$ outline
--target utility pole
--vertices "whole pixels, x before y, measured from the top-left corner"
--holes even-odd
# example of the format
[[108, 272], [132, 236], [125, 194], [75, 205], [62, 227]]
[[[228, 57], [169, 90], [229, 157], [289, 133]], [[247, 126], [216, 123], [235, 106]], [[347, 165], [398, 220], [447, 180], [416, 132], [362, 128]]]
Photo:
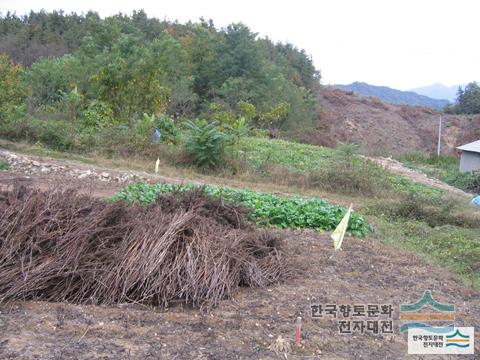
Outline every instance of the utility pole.
[[439, 158], [441, 151], [441, 147], [442, 129], [442, 115], [440, 115], [439, 120], [439, 125], [438, 140], [437, 155]]

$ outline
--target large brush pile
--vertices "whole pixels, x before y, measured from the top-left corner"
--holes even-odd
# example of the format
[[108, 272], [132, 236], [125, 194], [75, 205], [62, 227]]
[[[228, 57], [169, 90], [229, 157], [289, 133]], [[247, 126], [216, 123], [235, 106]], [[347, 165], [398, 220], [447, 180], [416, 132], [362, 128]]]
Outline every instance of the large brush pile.
[[289, 268], [279, 247], [280, 241], [278, 235], [254, 229], [244, 221], [247, 210], [206, 196], [201, 190], [159, 196], [157, 202], [151, 205], [127, 205], [122, 202], [108, 203], [79, 194], [72, 190], [42, 191], [18, 187], [11, 191], [0, 193], [0, 302], [15, 299], [38, 299], [79, 303], [107, 304], [129, 302], [165, 305], [171, 300], [181, 299], [194, 305], [209, 306], [217, 304], [219, 300], [232, 296], [239, 286], [265, 286], [282, 279], [289, 274]]

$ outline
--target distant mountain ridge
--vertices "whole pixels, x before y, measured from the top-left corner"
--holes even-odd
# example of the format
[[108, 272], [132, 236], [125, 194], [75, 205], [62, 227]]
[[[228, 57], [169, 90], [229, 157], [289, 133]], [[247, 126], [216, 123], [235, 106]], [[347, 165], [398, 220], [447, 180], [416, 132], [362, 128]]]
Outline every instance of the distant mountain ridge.
[[446, 99], [452, 102], [454, 102], [456, 98], [459, 86], [464, 88], [466, 84], [461, 84], [448, 87], [440, 83], [436, 83], [428, 86], [411, 89], [409, 90], [418, 94], [426, 96], [435, 99]]
[[386, 102], [394, 104], [418, 105], [434, 109], [441, 109], [448, 105], [449, 101], [445, 99], [435, 99], [410, 91], [403, 91], [383, 86], [378, 86], [372, 85], [362, 82], [356, 82], [346, 85], [332, 85], [332, 87], [348, 91], [352, 91], [360, 96], [369, 96], [378, 98]]

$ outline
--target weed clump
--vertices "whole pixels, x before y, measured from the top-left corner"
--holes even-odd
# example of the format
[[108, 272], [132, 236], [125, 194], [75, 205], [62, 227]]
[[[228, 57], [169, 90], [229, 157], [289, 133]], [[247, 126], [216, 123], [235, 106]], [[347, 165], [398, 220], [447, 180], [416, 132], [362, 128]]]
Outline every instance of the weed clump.
[[385, 169], [371, 161], [360, 158], [347, 158], [343, 157], [323, 169], [307, 173], [307, 181], [310, 188], [318, 188], [333, 192], [344, 193], [352, 195], [379, 196], [393, 190], [393, 184], [391, 180], [391, 175]]
[[401, 194], [397, 197], [393, 199], [383, 199], [372, 202], [366, 209], [367, 214], [374, 215], [380, 214], [383, 216], [393, 220], [411, 220], [422, 221], [432, 227], [436, 227], [445, 225], [449, 225], [470, 228], [475, 228], [479, 226], [480, 222], [480, 217], [478, 213], [471, 210], [468, 206], [454, 198], [445, 196], [426, 196], [416, 193]]

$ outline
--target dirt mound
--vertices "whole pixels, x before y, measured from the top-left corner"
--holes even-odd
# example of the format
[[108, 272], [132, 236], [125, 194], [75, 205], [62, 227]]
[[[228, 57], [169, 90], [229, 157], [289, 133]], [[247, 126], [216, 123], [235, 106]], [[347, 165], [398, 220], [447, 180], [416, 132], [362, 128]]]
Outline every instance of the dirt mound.
[[[366, 152], [371, 154], [402, 153], [420, 150], [432, 152], [436, 150], [438, 138], [438, 125], [440, 113], [421, 106], [393, 105], [372, 97], [360, 97], [351, 92], [329, 88], [323, 88], [317, 96], [322, 110], [317, 123], [318, 131], [306, 133], [299, 135], [302, 140], [309, 143], [327, 146], [335, 146], [337, 142], [362, 144]], [[444, 124], [443, 128], [442, 151], [446, 154], [454, 154], [456, 146], [476, 140], [480, 138], [480, 116], [462, 115], [443, 115]]]
[[0, 193], [0, 302], [16, 299], [38, 299], [88, 304], [108, 304], [129, 302], [164, 305], [173, 300], [180, 299], [193, 305], [210, 306], [217, 304], [221, 299], [231, 297], [240, 286], [265, 286], [282, 279], [289, 274], [289, 267], [280, 248], [281, 239], [275, 234], [256, 230], [245, 221], [246, 209], [224, 203], [220, 200], [209, 198], [201, 190], [160, 196], [154, 205], [127, 205], [120, 202], [110, 204], [82, 195], [73, 190], [40, 191], [16, 186], [12, 191]]

